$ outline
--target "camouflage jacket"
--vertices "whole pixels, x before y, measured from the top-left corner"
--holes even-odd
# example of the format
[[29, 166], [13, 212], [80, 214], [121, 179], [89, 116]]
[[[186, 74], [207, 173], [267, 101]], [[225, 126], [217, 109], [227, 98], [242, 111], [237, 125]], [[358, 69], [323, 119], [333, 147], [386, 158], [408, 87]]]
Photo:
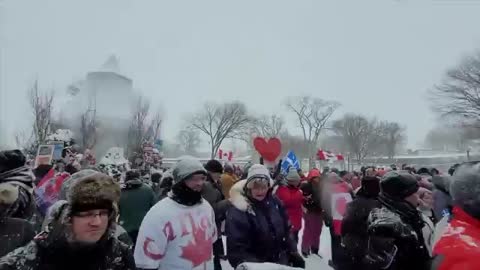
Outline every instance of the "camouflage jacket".
[[[53, 270], [58, 269], [64, 269], [65, 265], [65, 261], [70, 259], [66, 259], [62, 252], [58, 254], [47, 252], [52, 249], [41, 240], [35, 239], [25, 246], [17, 249], [8, 254], [0, 259], [0, 270], [38, 270], [49, 269]], [[131, 248], [116, 239], [111, 239], [104, 257], [99, 261], [93, 264], [88, 262], [91, 256], [73, 256], [74, 261], [68, 261], [69, 269], [104, 270], [136, 270]], [[46, 259], [42, 254], [48, 254]]]

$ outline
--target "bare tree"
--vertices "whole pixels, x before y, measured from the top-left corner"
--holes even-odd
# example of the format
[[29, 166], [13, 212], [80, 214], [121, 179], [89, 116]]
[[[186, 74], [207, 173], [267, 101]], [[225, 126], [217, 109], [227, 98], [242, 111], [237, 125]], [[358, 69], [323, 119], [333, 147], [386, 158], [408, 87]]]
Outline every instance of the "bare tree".
[[438, 126], [431, 129], [427, 134], [425, 140], [425, 146], [438, 151], [450, 151], [454, 150], [456, 151], [460, 150], [463, 151], [467, 149], [466, 141], [462, 133], [461, 127], [454, 128], [448, 125]]
[[193, 128], [189, 127], [186, 127], [180, 131], [177, 138], [180, 145], [183, 149], [183, 150], [186, 154], [195, 155], [197, 151], [196, 151], [201, 142], [198, 129]]
[[32, 154], [37, 149], [34, 149], [35, 145], [34, 144], [34, 138], [33, 133], [28, 133], [23, 130], [19, 130], [14, 134], [16, 146], [26, 152]]
[[301, 129], [304, 141], [309, 147], [309, 156], [311, 163], [317, 146], [321, 132], [325, 127], [328, 121], [340, 104], [337, 102], [324, 100], [319, 98], [315, 98], [308, 96], [302, 96], [304, 97], [289, 98], [286, 103], [288, 109], [295, 114], [299, 125]]
[[253, 139], [258, 136], [266, 138], [280, 137], [282, 134], [286, 134], [287, 131], [285, 127], [285, 123], [284, 119], [276, 115], [272, 115], [268, 116], [264, 115], [256, 118], [252, 116], [250, 121], [246, 127], [235, 132], [234, 138], [245, 142], [248, 148], [251, 148]]
[[274, 114], [273, 114], [269, 116], [264, 115], [253, 121], [253, 123], [255, 126], [256, 131], [257, 135], [267, 138], [279, 137], [282, 133], [286, 131], [285, 127], [285, 123], [284, 119]]
[[340, 119], [333, 122], [333, 131], [337, 134], [343, 137], [344, 142], [347, 146], [351, 154], [353, 154], [358, 163], [361, 163], [366, 156], [370, 154], [375, 144], [378, 143], [380, 137], [379, 135], [381, 131], [377, 122], [375, 119], [369, 119], [361, 115], [347, 114]]
[[136, 152], [136, 153], [140, 153], [142, 150], [142, 145], [145, 139], [145, 135], [147, 131], [147, 119], [150, 107], [150, 102], [141, 97], [139, 97], [135, 104], [133, 108], [133, 112], [131, 122], [128, 133], [128, 152], [127, 150], [129, 156]]
[[47, 92], [41, 92], [39, 88], [38, 80], [36, 80], [31, 88], [29, 92], [29, 98], [30, 104], [34, 118], [33, 125], [33, 132], [35, 140], [35, 144], [41, 144], [45, 142], [50, 130], [52, 119], [53, 106], [54, 96], [53, 91]]
[[247, 114], [246, 106], [242, 103], [238, 102], [233, 102], [224, 104], [206, 103], [202, 110], [194, 114], [189, 120], [189, 125], [205, 134], [209, 137], [211, 149], [211, 158], [215, 157], [224, 139], [229, 138], [233, 138], [237, 136], [239, 131], [247, 127], [251, 120], [251, 119]]
[[378, 127], [380, 138], [379, 137], [380, 145], [384, 150], [382, 152], [387, 155], [388, 159], [393, 159], [398, 149], [401, 145], [406, 140], [405, 131], [405, 127], [402, 127], [399, 123], [386, 121], [381, 121], [383, 122], [378, 123]]
[[162, 126], [163, 120], [163, 119], [160, 111], [158, 109], [155, 114], [151, 117], [150, 123], [147, 129], [146, 140], [153, 142], [158, 139], [160, 138], [161, 124]]
[[447, 116], [460, 117], [464, 119], [470, 119], [478, 122], [480, 119], [480, 51], [465, 59], [457, 66], [447, 71], [447, 72], [441, 84], [435, 86], [430, 92], [433, 102], [433, 109], [438, 112], [443, 116]]
[[88, 110], [83, 113], [80, 117], [80, 132], [82, 143], [83, 148], [86, 149], [93, 149], [96, 144], [97, 140], [97, 131], [98, 123], [96, 115], [96, 110], [94, 107], [93, 109], [89, 108]]

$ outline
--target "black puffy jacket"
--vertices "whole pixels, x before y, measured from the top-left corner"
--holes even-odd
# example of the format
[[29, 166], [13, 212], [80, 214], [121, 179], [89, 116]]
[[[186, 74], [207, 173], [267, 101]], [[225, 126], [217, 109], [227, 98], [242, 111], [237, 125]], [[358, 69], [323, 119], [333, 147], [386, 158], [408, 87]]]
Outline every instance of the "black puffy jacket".
[[288, 265], [290, 254], [296, 252], [296, 244], [290, 234], [290, 227], [286, 213], [280, 201], [271, 195], [269, 195], [261, 202], [252, 202], [241, 194], [235, 194], [237, 190], [241, 191], [245, 181], [243, 180], [238, 182], [232, 187], [230, 200], [233, 206], [228, 210], [226, 219], [227, 253], [228, 259], [233, 268], [244, 262], [270, 262], [284, 265]]
[[426, 224], [419, 211], [406, 202], [396, 201], [380, 194], [379, 199], [382, 204], [381, 208], [376, 208], [371, 211], [368, 220], [368, 241], [366, 255], [364, 260], [369, 269], [407, 270], [425, 270], [430, 269], [431, 258], [423, 234], [422, 229]]

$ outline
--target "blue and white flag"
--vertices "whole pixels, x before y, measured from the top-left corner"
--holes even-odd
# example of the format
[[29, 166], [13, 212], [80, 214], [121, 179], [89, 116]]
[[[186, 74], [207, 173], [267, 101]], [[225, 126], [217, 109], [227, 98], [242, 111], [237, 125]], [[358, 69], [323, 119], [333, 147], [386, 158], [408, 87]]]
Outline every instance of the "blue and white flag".
[[298, 171], [300, 168], [300, 164], [296, 156], [292, 150], [290, 150], [285, 157], [282, 162], [281, 166], [281, 170], [282, 174], [287, 174], [289, 167], [293, 167], [297, 169]]

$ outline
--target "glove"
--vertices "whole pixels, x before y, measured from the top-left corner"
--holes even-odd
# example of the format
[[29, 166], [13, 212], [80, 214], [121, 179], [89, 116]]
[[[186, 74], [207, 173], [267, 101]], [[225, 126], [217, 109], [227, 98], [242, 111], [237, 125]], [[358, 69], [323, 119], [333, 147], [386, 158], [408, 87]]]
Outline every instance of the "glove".
[[301, 255], [297, 252], [292, 252], [294, 253], [290, 253], [289, 260], [290, 267], [291, 266], [293, 267], [305, 269], [305, 261]]

